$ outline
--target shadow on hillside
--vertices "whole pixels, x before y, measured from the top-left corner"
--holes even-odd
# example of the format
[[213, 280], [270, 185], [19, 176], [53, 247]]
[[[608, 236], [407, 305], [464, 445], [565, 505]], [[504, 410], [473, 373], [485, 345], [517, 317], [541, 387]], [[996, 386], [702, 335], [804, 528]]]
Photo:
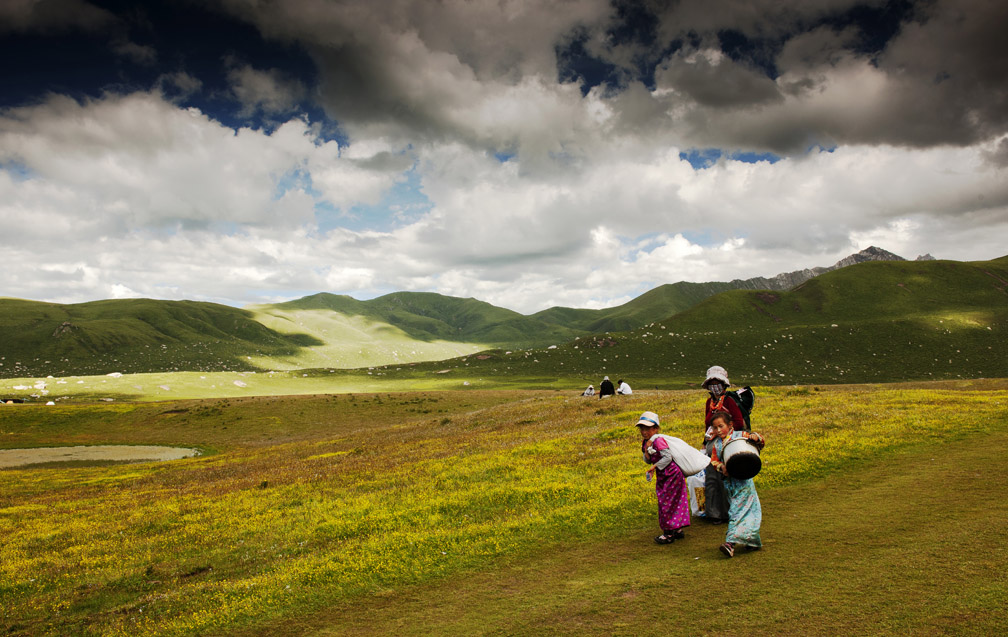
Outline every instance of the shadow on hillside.
[[293, 344], [301, 348], [308, 348], [322, 346], [326, 344], [324, 341], [310, 334], [296, 333], [298, 334], [285, 334], [284, 337]]

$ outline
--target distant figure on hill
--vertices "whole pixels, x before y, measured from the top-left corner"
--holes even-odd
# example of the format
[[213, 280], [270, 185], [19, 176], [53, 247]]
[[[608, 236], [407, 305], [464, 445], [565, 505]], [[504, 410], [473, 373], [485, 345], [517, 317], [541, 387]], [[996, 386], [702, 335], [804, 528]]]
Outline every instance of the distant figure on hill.
[[598, 394], [600, 399], [611, 395], [615, 395], [615, 389], [613, 383], [610, 381], [608, 376], [605, 376], [600, 386]]
[[[730, 415], [733, 428], [737, 430], [744, 430], [744, 419], [740, 409], [733, 399], [725, 393], [730, 384], [726, 370], [719, 366], [712, 366], [707, 371], [706, 377], [702, 385], [710, 393], [705, 406], [705, 431], [704, 444], [707, 455], [711, 457], [717, 436], [712, 423], [712, 413], [720, 410], [727, 411]], [[706, 471], [705, 476], [705, 519], [714, 524], [728, 523], [729, 515], [728, 497], [725, 490], [722, 474], [717, 471]]]
[[632, 390], [628, 384], [622, 379], [618, 381], [616, 393], [622, 395], [632, 395]]
[[595, 394], [595, 390], [591, 383], [583, 393], [582, 396], [594, 396]]

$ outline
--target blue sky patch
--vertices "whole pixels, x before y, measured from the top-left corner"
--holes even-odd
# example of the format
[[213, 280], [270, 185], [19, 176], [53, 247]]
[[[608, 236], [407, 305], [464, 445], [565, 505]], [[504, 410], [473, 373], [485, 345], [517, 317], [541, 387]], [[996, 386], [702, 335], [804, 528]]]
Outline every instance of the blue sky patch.
[[382, 232], [389, 232], [395, 229], [414, 222], [432, 209], [433, 205], [422, 191], [418, 173], [413, 169], [405, 174], [405, 179], [398, 182], [375, 204], [357, 204], [344, 212], [326, 201], [315, 205], [316, 218], [320, 232], [327, 232], [336, 228], [344, 228], [354, 231], [372, 230]]
[[707, 169], [717, 163], [722, 157], [730, 160], [748, 163], [768, 162], [773, 164], [781, 160], [780, 156], [773, 153], [744, 151], [728, 153], [720, 149], [714, 148], [707, 148], [703, 149], [691, 149], [679, 152], [679, 159], [688, 161], [695, 170]]
[[729, 159], [745, 163], [753, 163], [766, 162], [773, 164], [781, 160], [781, 157], [773, 153], [765, 152], [761, 153], [757, 152], [736, 152], [729, 155]]
[[722, 150], [714, 148], [709, 148], [705, 149], [691, 149], [687, 151], [680, 151], [679, 158], [688, 162], [696, 170], [701, 170], [709, 167], [716, 163], [722, 157]]
[[10, 161], [8, 162], [0, 162], [0, 171], [7, 172], [16, 181], [26, 181], [35, 177], [35, 173], [27, 167], [19, 162]]

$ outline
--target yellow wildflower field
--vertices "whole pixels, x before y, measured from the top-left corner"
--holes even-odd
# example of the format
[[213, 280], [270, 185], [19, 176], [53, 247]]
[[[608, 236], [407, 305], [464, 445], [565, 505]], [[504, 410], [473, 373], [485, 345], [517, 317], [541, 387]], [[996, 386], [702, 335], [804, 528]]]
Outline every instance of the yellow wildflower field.
[[[376, 399], [350, 416], [325, 396], [288, 401], [265, 418], [256, 403], [228, 406], [229, 414], [248, 412], [221, 431], [221, 411], [209, 400], [189, 412], [185, 425], [164, 430], [172, 421], [147, 418], [151, 412], [124, 409], [105, 442], [185, 440], [212, 448], [208, 455], [165, 463], [13, 469], [0, 472], [0, 626], [12, 632], [117, 635], [219, 634], [399, 587], [525, 560], [558, 543], [611, 537], [654, 524], [654, 487], [644, 482], [635, 419], [645, 409], [659, 413], [665, 433], [698, 444], [702, 435], [703, 393], [696, 391], [646, 391], [603, 401], [551, 392], [513, 392], [500, 404], [463, 404], [446, 397], [437, 414], [421, 413], [404, 397], [398, 412]], [[899, 458], [899, 448], [953, 440], [1008, 423], [1008, 389], [929, 387], [758, 387], [752, 428], [767, 437], [757, 488], [778, 489], [843, 470], [867, 459]], [[45, 415], [2, 413], [0, 440], [13, 440], [27, 427], [45, 427]], [[74, 420], [64, 412], [50, 425], [55, 443], [73, 427]], [[269, 438], [280, 421], [286, 435]]]

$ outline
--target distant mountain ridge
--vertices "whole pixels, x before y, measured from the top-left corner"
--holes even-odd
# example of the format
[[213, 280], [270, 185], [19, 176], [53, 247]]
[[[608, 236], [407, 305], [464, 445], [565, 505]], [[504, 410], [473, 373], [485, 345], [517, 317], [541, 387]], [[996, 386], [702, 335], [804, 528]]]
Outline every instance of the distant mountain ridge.
[[482, 344], [495, 347], [535, 347], [558, 343], [595, 333], [631, 330], [686, 310], [714, 295], [731, 290], [766, 290], [781, 291], [790, 289], [820, 274], [866, 261], [906, 261], [902, 257], [873, 246], [827, 267], [819, 267], [781, 274], [771, 278], [760, 277], [726, 282], [681, 282], [659, 286], [620, 306], [602, 309], [552, 307], [528, 316], [472, 298], [465, 299], [426, 292], [396, 292], [365, 301], [356, 300], [349, 296], [320, 293], [279, 304], [253, 306], [259, 312], [302, 310], [327, 310], [387, 323], [422, 341], [443, 340]]
[[[757, 277], [745, 280], [733, 280], [731, 284], [737, 285], [737, 289], [750, 289], [787, 290], [795, 287], [816, 276], [842, 268], [861, 263], [875, 261], [906, 261], [906, 259], [886, 250], [874, 246], [869, 247], [840, 260], [832, 266], [824, 267], [817, 267], [778, 274], [770, 278]], [[915, 261], [923, 261], [936, 260], [929, 253], [917, 257]]]
[[[681, 282], [661, 285], [620, 306], [598, 310], [553, 307], [531, 315], [544, 321], [590, 332], [623, 331], [632, 329], [686, 310], [709, 297], [731, 290], [762, 290], [783, 291], [791, 289], [819, 275], [853, 265], [873, 261], [907, 261], [902, 257], [873, 245], [836, 262], [833, 266], [811, 268], [779, 274], [773, 277], [756, 277], [748, 279], [736, 279], [729, 282], [709, 282], [703, 283]], [[935, 260], [929, 255], [918, 256], [917, 261]]]
[[[697, 388], [706, 367], [716, 364], [725, 367], [737, 385], [889, 382], [951, 379], [1008, 378], [1008, 260], [1007, 256], [992, 260], [964, 262], [939, 260], [862, 262], [821, 274], [788, 291], [734, 289], [711, 297], [685, 311], [630, 331], [595, 335], [536, 352], [483, 352], [483, 356], [433, 363], [402, 371], [420, 378], [423, 370], [442, 369], [477, 377], [505, 368], [517, 376], [582, 380], [577, 389], [604, 376], [627, 379], [635, 390], [670, 387]], [[800, 424], [801, 414], [788, 415]]]
[[194, 371], [321, 368], [347, 368], [437, 360], [493, 348], [508, 349], [546, 347], [605, 332], [625, 332], [678, 315], [719, 294], [734, 291], [786, 291], [825, 273], [870, 261], [906, 261], [896, 255], [873, 246], [825, 268], [806, 269], [765, 278], [703, 283], [681, 282], [659, 286], [622, 305], [599, 310], [554, 307], [528, 316], [481, 301], [422, 292], [397, 292], [361, 302], [346, 295], [320, 293], [283, 303], [235, 308], [204, 302], [124, 299], [65, 305], [0, 298], [0, 377], [178, 370]]

